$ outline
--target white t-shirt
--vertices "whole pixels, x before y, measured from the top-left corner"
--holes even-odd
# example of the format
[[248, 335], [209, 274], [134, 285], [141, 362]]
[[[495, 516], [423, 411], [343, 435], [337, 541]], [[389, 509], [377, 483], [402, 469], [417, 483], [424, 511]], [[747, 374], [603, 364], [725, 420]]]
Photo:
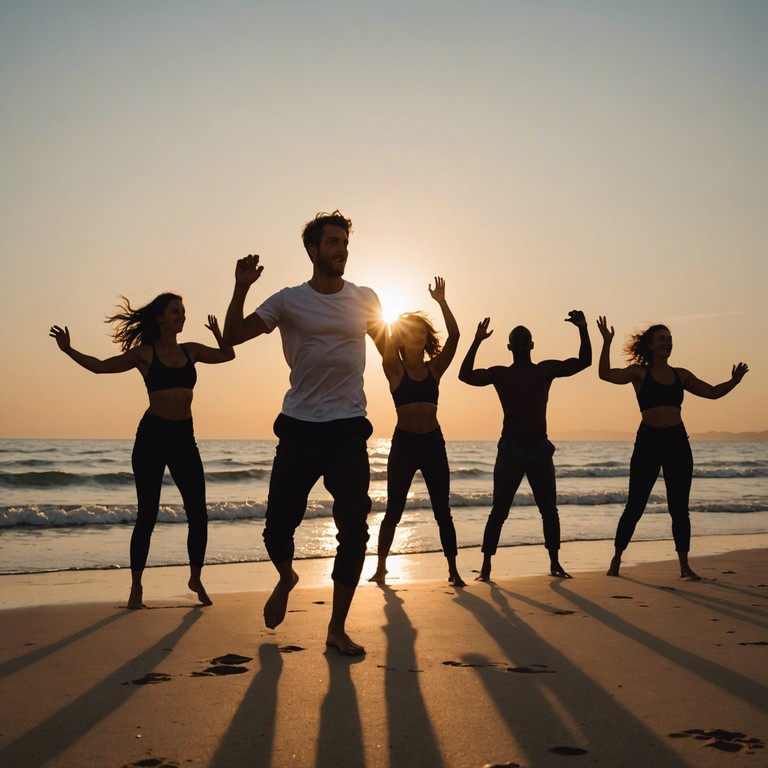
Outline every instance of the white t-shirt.
[[316, 291], [307, 283], [282, 289], [265, 300], [255, 311], [271, 333], [276, 326], [280, 330], [284, 355], [290, 369], [290, 388], [284, 398], [282, 412], [287, 416], [311, 422], [321, 422], [366, 415], [366, 400], [363, 389], [363, 376], [365, 364], [365, 339], [371, 325], [381, 321], [381, 306], [373, 290], [344, 281], [342, 289], [337, 293], [323, 294]]

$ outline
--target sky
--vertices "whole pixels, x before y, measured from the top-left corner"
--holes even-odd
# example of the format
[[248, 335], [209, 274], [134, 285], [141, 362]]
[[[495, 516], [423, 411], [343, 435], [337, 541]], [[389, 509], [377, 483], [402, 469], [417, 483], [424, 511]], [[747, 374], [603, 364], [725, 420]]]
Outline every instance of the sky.
[[[440, 274], [462, 333], [456, 359], [442, 380], [439, 418], [447, 440], [498, 438], [502, 412], [493, 388], [472, 388], [457, 381], [458, 368], [480, 320], [490, 316], [493, 334], [478, 351], [478, 367], [512, 362], [505, 338], [513, 326], [524, 323], [534, 334], [534, 360], [576, 356], [579, 333], [563, 319], [572, 308], [585, 310], [596, 357], [591, 369], [553, 383], [549, 404], [550, 436], [585, 430], [634, 431], [640, 418], [632, 391], [597, 379], [598, 314], [616, 328], [612, 363], [621, 366], [625, 336], [656, 321], [669, 324], [676, 344], [671, 361], [712, 384], [729, 379], [732, 364], [745, 360], [751, 371], [732, 393], [717, 402], [687, 396], [683, 413], [688, 432], [768, 430], [768, 337], [764, 320], [768, 262], [768, 4], [761, 0], [612, 0], [418, 0], [151, 2], [0, 0], [0, 257], [0, 336], [4, 360], [0, 386], [0, 438], [131, 438], [147, 402], [139, 372], [93, 376], [61, 353], [47, 333], [52, 323], [69, 326], [74, 348], [101, 358], [118, 352], [103, 321], [124, 295], [139, 306], [167, 289], [184, 296], [188, 322], [180, 340], [214, 342], [204, 325], [210, 312], [224, 322], [237, 258], [258, 252], [265, 271], [247, 299], [247, 312], [276, 290], [308, 280], [312, 266], [300, 242], [301, 228], [318, 212], [339, 208], [354, 221], [346, 279], [375, 289], [387, 313], [421, 309], [445, 329], [427, 286]], [[289, 380], [277, 331], [238, 347], [235, 362], [199, 367], [193, 408], [197, 438], [269, 438]], [[396, 419], [376, 350], [369, 341], [366, 389], [375, 437], [389, 437]]]

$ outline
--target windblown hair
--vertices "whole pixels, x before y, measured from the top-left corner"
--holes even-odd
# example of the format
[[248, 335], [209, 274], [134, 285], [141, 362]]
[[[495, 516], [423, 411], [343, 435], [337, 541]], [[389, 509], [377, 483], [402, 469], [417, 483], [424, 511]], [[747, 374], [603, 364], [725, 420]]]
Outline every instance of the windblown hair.
[[[439, 354], [442, 350], [442, 346], [438, 338], [436, 330], [426, 315], [426, 314], [420, 311], [408, 312], [400, 314], [394, 324], [396, 330], [398, 331], [405, 325], [415, 322], [419, 322], [423, 324], [427, 332], [427, 338], [425, 346], [425, 352], [430, 360]], [[400, 353], [402, 357], [402, 351]]]
[[630, 364], [650, 365], [653, 361], [653, 356], [649, 348], [651, 342], [655, 333], [660, 330], [669, 330], [668, 326], [661, 324], [653, 324], [644, 331], [637, 332], [630, 336], [624, 347], [624, 351]]
[[161, 293], [145, 306], [134, 309], [126, 297], [121, 295], [123, 303], [117, 306], [121, 311], [114, 315], [106, 318], [105, 322], [115, 326], [112, 332], [112, 338], [121, 348], [124, 352], [134, 347], [144, 344], [152, 344], [160, 338], [160, 324], [157, 317], [163, 314], [169, 303], [174, 300], [182, 301], [182, 296], [172, 293]]
[[322, 238], [324, 227], [330, 225], [341, 227], [348, 236], [352, 230], [352, 224], [351, 220], [345, 217], [338, 209], [329, 214], [323, 212], [316, 214], [315, 218], [306, 224], [302, 233], [302, 237], [305, 249], [310, 245], [318, 247]]

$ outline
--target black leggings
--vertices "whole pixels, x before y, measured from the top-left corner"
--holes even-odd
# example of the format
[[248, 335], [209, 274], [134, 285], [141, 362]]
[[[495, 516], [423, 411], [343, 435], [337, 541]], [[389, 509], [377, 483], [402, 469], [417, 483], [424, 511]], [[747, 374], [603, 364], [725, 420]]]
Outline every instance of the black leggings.
[[207, 541], [207, 515], [203, 466], [195, 440], [192, 418], [179, 421], [165, 419], [145, 413], [138, 427], [132, 454], [132, 466], [136, 487], [138, 504], [137, 517], [130, 544], [131, 571], [140, 571], [145, 568], [152, 534], [158, 515], [162, 480], [166, 466], [181, 494], [188, 522], [187, 546], [190, 566], [203, 567]]
[[417, 470], [421, 470], [430, 498], [435, 519], [438, 524], [441, 543], [444, 554], [449, 557], [457, 556], [457, 538], [449, 504], [450, 474], [444, 439], [440, 427], [426, 434], [415, 433], [396, 428], [392, 439], [387, 468], [387, 508], [379, 532], [379, 554], [388, 553], [394, 537], [395, 529], [401, 519], [406, 504], [407, 494]]
[[615, 538], [615, 547], [621, 552], [628, 546], [638, 522], [643, 514], [653, 487], [662, 468], [666, 487], [668, 508], [672, 519], [672, 530], [676, 551], [689, 552], [691, 530], [689, 514], [689, 499], [693, 470], [693, 458], [687, 434], [683, 424], [662, 428], [652, 427], [641, 424], [638, 430], [631, 459], [629, 489], [626, 507], [619, 521]]

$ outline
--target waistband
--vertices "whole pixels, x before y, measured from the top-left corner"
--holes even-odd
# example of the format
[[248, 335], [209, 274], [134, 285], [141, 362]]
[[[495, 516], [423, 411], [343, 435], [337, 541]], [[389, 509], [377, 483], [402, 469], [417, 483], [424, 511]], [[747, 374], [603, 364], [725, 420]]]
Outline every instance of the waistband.
[[412, 440], [412, 441], [433, 439], [433, 438], [438, 437], [442, 438], [442, 434], [441, 427], [438, 427], [426, 433], [419, 433], [413, 432], [397, 427], [395, 427], [392, 440], [396, 439]]
[[193, 421], [192, 417], [178, 420], [171, 419], [167, 419], [145, 412], [138, 426], [153, 427], [158, 429], [173, 430], [181, 432], [193, 431]]
[[656, 437], [675, 437], [679, 436], [688, 438], [687, 431], [684, 424], [682, 423], [666, 427], [656, 427], [641, 423], [638, 428], [637, 433], [638, 436]]

